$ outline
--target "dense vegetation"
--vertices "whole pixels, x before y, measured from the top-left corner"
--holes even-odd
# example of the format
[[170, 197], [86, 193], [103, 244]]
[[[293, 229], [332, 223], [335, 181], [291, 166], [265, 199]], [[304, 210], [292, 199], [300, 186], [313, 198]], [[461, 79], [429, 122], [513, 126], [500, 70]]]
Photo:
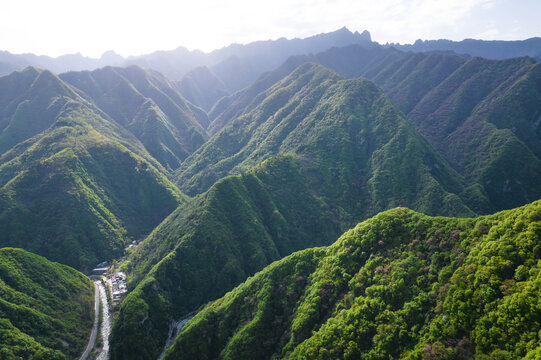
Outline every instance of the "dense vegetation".
[[303, 64], [283, 79], [258, 95], [246, 113], [233, 120], [184, 162], [178, 172], [178, 184], [187, 194], [196, 194], [207, 189], [218, 179], [232, 173], [239, 173], [276, 154], [295, 154], [303, 164], [302, 169], [310, 188], [327, 201], [341, 208], [354, 219], [364, 218], [394, 206], [403, 205], [432, 214], [472, 214], [458, 195], [462, 190], [462, 182], [459, 176], [451, 170], [416, 132], [403, 115], [373, 83], [362, 79], [343, 80], [335, 73], [317, 64]]
[[[228, 177], [216, 183], [206, 192], [180, 208], [160, 225], [132, 254], [126, 267], [132, 275], [132, 286], [141, 281], [124, 302], [113, 330], [112, 358], [152, 358], [158, 355], [167, 335], [169, 321], [196, 309], [202, 303], [217, 297], [269, 263], [298, 249], [330, 243], [344, 230], [361, 219], [398, 204], [405, 204], [430, 213], [473, 215], [457, 195], [446, 190], [459, 192], [462, 186], [460, 178], [450, 171], [386, 97], [373, 83], [363, 80], [342, 80], [334, 73], [318, 65], [307, 64], [300, 67], [273, 89], [270, 95], [246, 117], [240, 117], [201, 148], [185, 162], [196, 167], [201, 164], [190, 159], [200, 160], [209, 185], [221, 177], [219, 167], [241, 169], [266, 158], [272, 157], [245, 175]], [[282, 152], [296, 155], [271, 157]], [[208, 163], [217, 165], [205, 168]]]
[[[128, 241], [145, 238], [120, 266], [129, 272], [131, 293], [122, 305], [112, 331], [111, 358], [155, 358], [162, 350], [172, 322], [219, 297], [271, 263], [301, 249], [328, 245], [357, 222], [399, 205], [430, 215], [471, 217], [521, 205], [541, 197], [541, 67], [531, 57], [497, 61], [445, 53], [406, 53], [372, 44], [368, 33], [354, 34], [345, 29], [303, 40], [279, 40], [226, 48], [209, 56], [177, 48], [174, 52], [130, 59], [151, 68], [155, 64], [179, 79], [190, 68], [202, 64], [177, 82], [136, 66], [60, 74], [31, 68], [0, 78], [0, 246], [18, 246], [83, 270], [122, 254]], [[489, 323], [509, 315], [506, 296], [537, 291], [531, 258], [513, 253], [512, 245], [506, 245], [513, 274], [523, 265], [533, 270], [518, 277], [497, 272], [504, 285], [493, 283], [485, 268], [474, 280], [484, 290], [469, 289], [473, 278], [462, 280], [460, 271], [476, 274], [482, 260], [476, 258], [497, 236], [495, 228], [509, 236], [505, 223], [521, 210], [473, 220], [432, 218], [401, 209], [378, 215], [331, 247], [305, 251], [278, 262], [208, 309], [189, 326], [169, 356], [186, 351], [186, 343], [195, 344], [201, 357], [253, 357], [248, 348], [265, 357], [320, 357], [413, 358], [520, 357], [534, 350], [532, 333], [495, 344], [500, 328], [488, 329]], [[25, 348], [37, 357], [59, 356], [58, 349], [29, 334], [11, 319], [0, 319], [0, 333], [13, 355]], [[284, 60], [286, 55], [314, 52], [350, 42], [363, 45], [331, 49], [323, 53], [293, 57], [246, 88], [236, 92]], [[453, 309], [455, 299], [473, 296], [474, 301]], [[454, 288], [459, 281], [465, 282], [466, 296]], [[212, 336], [197, 338], [210, 326]], [[385, 243], [375, 245], [372, 237], [379, 236]], [[478, 309], [486, 300], [488, 305], [484, 314]], [[188, 200], [177, 187], [195, 197]], [[526, 229], [536, 222], [529, 216]]]
[[342, 230], [334, 212], [322, 201], [310, 193], [292, 156], [270, 159], [252, 171], [243, 175], [229, 177], [218, 182], [209, 191], [180, 207], [159, 226], [135, 251], [124, 266], [132, 276], [132, 284], [141, 281], [123, 302], [112, 332], [111, 357], [117, 359], [156, 358], [163, 349], [171, 319], [176, 319], [196, 309], [202, 304], [221, 295], [273, 261], [293, 252], [310, 246], [328, 244], [330, 239], [338, 237]]
[[73, 88], [51, 73], [30, 68], [0, 79], [1, 96], [0, 145], [2, 154], [0, 158], [0, 246], [21, 247], [49, 258], [82, 269], [121, 254], [128, 240], [146, 235], [182, 201], [182, 195], [163, 175], [160, 165], [147, 152], [137, 139], [115, 123], [100, 116], [100, 111], [80, 97]]
[[402, 208], [384, 212], [348, 231], [332, 246], [301, 251], [274, 263], [222, 298], [210, 304], [185, 325], [174, 345], [166, 354], [166, 359], [268, 359], [283, 358], [306, 359], [516, 359], [520, 358], [535, 359], [540, 357], [541, 304], [539, 296], [541, 289], [541, 201], [523, 207], [476, 219], [430, 217]]
[[206, 127], [208, 123], [207, 115], [200, 109], [187, 102], [161, 74], [132, 66], [127, 68], [114, 68], [108, 67], [90, 72], [71, 72], [60, 75], [63, 80], [83, 91], [85, 95], [118, 124], [128, 130], [138, 138], [145, 147], [147, 151], [167, 169], [176, 169], [185, 158], [204, 143], [208, 136], [202, 126]]
[[464, 198], [471, 209], [479, 213], [488, 213], [521, 205], [541, 197], [541, 183], [535, 180], [541, 175], [541, 130], [539, 119], [541, 111], [541, 66], [530, 58], [521, 58], [498, 61], [440, 53], [405, 53], [392, 49], [350, 46], [343, 48], [335, 48], [316, 55], [293, 57], [273, 72], [264, 76], [251, 87], [221, 100], [209, 114], [211, 121], [209, 131], [215, 133], [238, 117], [251, 111], [261, 96], [286, 74], [307, 61], [320, 63], [347, 77], [365, 77], [374, 81], [407, 116], [421, 135], [425, 137], [451, 168], [463, 176], [466, 182]]
[[94, 285], [86, 276], [64, 265], [53, 263], [40, 256], [32, 254], [21, 249], [3, 248], [0, 252], [0, 358], [8, 360], [13, 359], [73, 359], [79, 357], [87, 344], [94, 317]]
[[541, 175], [541, 130], [539, 119], [541, 111], [541, 66], [529, 57], [499, 61], [476, 58], [469, 59], [455, 55], [438, 53], [404, 53], [391, 49], [368, 49], [352, 46], [308, 57], [301, 57], [290, 61], [289, 67], [298, 62], [317, 61], [348, 77], [362, 76], [371, 79], [380, 86], [408, 117], [417, 129], [431, 144], [453, 169], [464, 176], [469, 185], [468, 191], [483, 192], [488, 202], [476, 195], [476, 200], [468, 204], [475, 212], [488, 213], [521, 205], [541, 198], [541, 183], [535, 180]]

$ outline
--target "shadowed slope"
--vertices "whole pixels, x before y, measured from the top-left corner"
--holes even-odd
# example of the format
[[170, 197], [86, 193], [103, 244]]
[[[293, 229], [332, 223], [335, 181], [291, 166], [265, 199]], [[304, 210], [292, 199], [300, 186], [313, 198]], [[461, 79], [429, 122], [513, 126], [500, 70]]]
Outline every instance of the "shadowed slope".
[[207, 139], [206, 133], [199, 121], [206, 127], [207, 123], [207, 118], [205, 113], [187, 102], [182, 97], [164, 77], [159, 74], [133, 66], [126, 68], [114, 68], [108, 67], [90, 72], [73, 72], [62, 74], [60, 78], [83, 91], [102, 110], [121, 126], [131, 131], [143, 144], [152, 156], [158, 160], [165, 168], [176, 169], [181, 162]]
[[[121, 253], [128, 239], [140, 237], [148, 232], [174, 209], [182, 199], [180, 193], [162, 174], [158, 169], [164, 170], [144, 149], [141, 143], [127, 131], [100, 116], [100, 111], [80, 97], [65, 83], [53, 74], [30, 69], [20, 75], [16, 73], [7, 78], [32, 73], [35, 78], [32, 86], [37, 86], [40, 77], [46, 76], [49, 85], [41, 91], [35, 90], [37, 96], [29, 96], [24, 83], [17, 80], [24, 97], [9, 99], [4, 109], [14, 108], [19, 109], [27, 105], [14, 106], [19, 100], [21, 104], [31, 104], [24, 116], [13, 115], [3, 118], [10, 122], [4, 130], [26, 123], [35, 124], [36, 135], [26, 132], [19, 143], [0, 157], [0, 245], [21, 247], [79, 268], [85, 268]], [[46, 89], [56, 89], [57, 93], [51, 91], [46, 98]], [[1, 85], [6, 78], [0, 78]]]
[[[191, 102], [207, 111], [209, 111], [216, 102], [224, 96], [229, 95], [229, 92], [223, 83], [211, 70], [204, 66], [192, 70], [188, 73], [179, 81], [175, 83], [175, 86], [184, 97]], [[206, 128], [208, 123], [202, 125]]]

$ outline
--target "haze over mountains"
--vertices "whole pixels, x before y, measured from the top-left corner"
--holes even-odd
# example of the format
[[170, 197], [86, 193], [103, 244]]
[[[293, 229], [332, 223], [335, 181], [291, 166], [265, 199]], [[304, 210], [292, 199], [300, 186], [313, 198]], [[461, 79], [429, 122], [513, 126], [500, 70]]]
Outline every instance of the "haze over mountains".
[[[27, 54], [12, 54], [7, 51], [0, 51], [0, 76], [30, 66], [51, 70], [56, 73], [71, 71], [92, 70], [106, 66], [122, 66], [137, 65], [141, 67], [158, 71], [173, 81], [182, 81], [179, 88], [185, 97], [192, 102], [196, 99], [198, 90], [189, 88], [189, 78], [195, 76], [204, 76], [208, 78], [209, 74], [202, 74], [208, 71], [222, 83], [226, 92], [232, 93], [252, 83], [264, 72], [274, 69], [292, 55], [316, 53], [324, 51], [330, 48], [356, 44], [368, 47], [381, 46], [377, 42], [373, 42], [369, 32], [365, 30], [361, 33], [351, 31], [344, 27], [333, 32], [320, 34], [302, 39], [280, 39], [254, 42], [245, 45], [235, 44], [207, 53], [196, 50], [190, 51], [182, 47], [167, 51], [159, 51], [149, 54], [124, 58], [113, 51], [106, 52], [98, 60], [78, 54], [63, 55], [57, 58]], [[384, 47], [393, 47], [400, 50], [417, 52], [436, 51], [450, 52], [493, 59], [502, 59], [526, 56], [541, 59], [541, 38], [532, 38], [519, 41], [488, 41], [468, 39], [459, 42], [446, 40], [418, 40], [413, 44], [385, 44]], [[197, 104], [209, 111], [211, 104], [204, 101]], [[204, 96], [211, 96], [214, 102], [220, 97], [208, 95]]]
[[477, 56], [489, 59], [506, 59], [514, 57], [529, 56], [541, 61], [541, 38], [535, 37], [526, 40], [506, 41], [497, 41], [499, 40], [488, 41], [473, 39], [467, 39], [460, 41], [452, 41], [443, 39], [437, 40], [418, 40], [411, 44], [397, 44], [393, 43], [384, 45], [404, 51], [422, 52], [435, 51], [453, 52], [459, 54], [465, 54], [471, 56]]
[[66, 55], [56, 58], [45, 56], [36, 56], [32, 54], [14, 55], [6, 51], [0, 52], [0, 75], [6, 74], [16, 70], [21, 70], [29, 65], [50, 70], [56, 73], [71, 71], [90, 70], [106, 66], [123, 66], [136, 65], [158, 71], [171, 80], [181, 80], [184, 75], [195, 68], [203, 66], [209, 67], [213, 72], [227, 84], [229, 91], [235, 91], [247, 85], [253, 81], [262, 73], [278, 66], [291, 55], [321, 52], [333, 46], [343, 46], [351, 44], [371, 45], [371, 36], [366, 30], [361, 34], [343, 28], [330, 33], [325, 33], [302, 39], [281, 39], [254, 42], [245, 45], [235, 44], [208, 53], [204, 53], [198, 50], [190, 51], [182, 47], [168, 51], [159, 51], [149, 54], [124, 58], [112, 51], [104, 53], [100, 59], [94, 59], [85, 57], [80, 54]]
[[[539, 353], [540, 307], [532, 298], [538, 289], [541, 230], [538, 200], [541, 196], [541, 66], [530, 55], [537, 42], [497, 43], [505, 60], [441, 51], [406, 51], [373, 43], [368, 32], [354, 33], [345, 29], [304, 39], [267, 41], [231, 46], [206, 54], [181, 48], [125, 60], [108, 53], [107, 59], [73, 62], [76, 71], [58, 72], [31, 67], [0, 77], [0, 247], [18, 247], [84, 271], [103, 260], [122, 259], [120, 268], [127, 271], [130, 293], [117, 310], [110, 341], [112, 359], [155, 359], [162, 353], [176, 321], [233, 290], [228, 296], [209, 305], [185, 326], [167, 358], [324, 358], [355, 357], [444, 358], [501, 355], [534, 357]], [[507, 318], [519, 312], [528, 328], [526, 337], [500, 323], [489, 330], [486, 319]], [[64, 62], [41, 58], [42, 63], [62, 69]], [[516, 310], [513, 301], [531, 304], [530, 310]], [[23, 65], [22, 57], [14, 59], [4, 67]], [[271, 327], [276, 331], [262, 339], [261, 330]], [[509, 330], [512, 336], [504, 342], [497, 335]], [[489, 216], [479, 216], [530, 204], [525, 207]], [[141, 241], [133, 250], [123, 249], [134, 240]], [[450, 43], [456, 49], [469, 49], [461, 43]], [[39, 346], [17, 333], [22, 342]], [[473, 303], [466, 301], [470, 292], [475, 294]], [[486, 305], [491, 312], [478, 314]], [[427, 215], [465, 218], [432, 218]]]

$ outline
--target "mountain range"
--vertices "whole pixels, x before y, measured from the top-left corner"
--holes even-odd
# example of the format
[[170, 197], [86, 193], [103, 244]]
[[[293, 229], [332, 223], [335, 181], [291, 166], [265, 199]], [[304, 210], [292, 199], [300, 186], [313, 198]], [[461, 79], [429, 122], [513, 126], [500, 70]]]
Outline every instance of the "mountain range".
[[[112, 51], [107, 51], [98, 59], [86, 57], [80, 54], [65, 55], [55, 58], [30, 54], [12, 54], [6, 51], [0, 51], [0, 76], [31, 66], [46, 69], [56, 73], [71, 71], [93, 70], [107, 66], [124, 66], [135, 65], [160, 72], [169, 79], [179, 83], [178, 88], [187, 99], [209, 111], [214, 102], [218, 100], [223, 93], [210, 94], [206, 92], [200, 93], [200, 89], [189, 82], [191, 78], [196, 77], [212, 81], [218, 81], [224, 92], [232, 93], [249, 85], [265, 72], [276, 68], [290, 56], [304, 54], [315, 54], [333, 47], [340, 47], [355, 44], [370, 48], [378, 47], [393, 48], [406, 52], [450, 52], [467, 56], [475, 56], [491, 59], [504, 59], [527, 56], [541, 60], [541, 39], [537, 37], [518, 41], [491, 41], [468, 39], [462, 41], [438, 40], [418, 40], [412, 44], [389, 43], [380, 45], [372, 40], [369, 32], [365, 30], [361, 33], [351, 31], [344, 27], [335, 31], [316, 35], [302, 39], [289, 39], [281, 38], [276, 40], [258, 41], [243, 45], [234, 44], [206, 53], [197, 50], [191, 51], [183, 47], [168, 51], [159, 51], [144, 55], [123, 57]], [[202, 96], [212, 101], [200, 99]]]
[[459, 54], [490, 59], [504, 59], [527, 56], [532, 57], [539, 61], [541, 58], [541, 38], [535, 37], [524, 40], [507, 41], [495, 40], [490, 41], [474, 39], [467, 39], [460, 41], [453, 41], [444, 39], [434, 40], [418, 40], [411, 44], [399, 44], [393, 43], [384, 45], [404, 51], [421, 52], [429, 52], [433, 51], [448, 52], [450, 51]]
[[[496, 60], [442, 51], [407, 52], [372, 42], [368, 33], [353, 33], [345, 29], [304, 39], [268, 41], [227, 47], [209, 54], [178, 49], [125, 60], [114, 66], [60, 73], [31, 67], [0, 77], [0, 247], [18, 247], [83, 271], [104, 260], [118, 259], [113, 267], [127, 271], [130, 293], [117, 309], [111, 335], [110, 359], [154, 359], [165, 351], [166, 340], [174, 341], [176, 321], [196, 312], [165, 356], [171, 358], [338, 358], [405, 358], [536, 357], [539, 333], [538, 309], [531, 298], [539, 284], [539, 202], [541, 195], [541, 68], [532, 56]], [[81, 349], [74, 345], [70, 353], [44, 339], [37, 338], [8, 319], [2, 324], [16, 338], [41, 352], [41, 345], [70, 357]], [[489, 322], [512, 317], [512, 313], [523, 318], [529, 330], [518, 336], [520, 325], [487, 327]], [[37, 255], [11, 249], [6, 251], [41, 259]], [[513, 302], [532, 304], [528, 311]], [[15, 265], [4, 272], [13, 277]], [[499, 263], [486, 263], [497, 254]], [[6, 350], [17, 356], [14, 345]], [[137, 245], [125, 252], [134, 239]]]
[[[20, 247], [80, 269], [85, 269], [105, 259], [120, 255], [129, 241], [144, 236], [185, 199], [178, 189], [164, 176], [165, 170], [134, 135], [81, 95], [79, 91], [49, 71], [29, 68], [0, 79], [2, 114], [0, 124], [3, 153], [0, 158], [0, 242], [4, 246]], [[152, 122], [156, 113], [149, 111], [146, 115]]]
[[[195, 184], [215, 184], [204, 194], [173, 213], [130, 256], [126, 265], [134, 283], [144, 276], [139, 284], [123, 304], [113, 331], [113, 356], [129, 358], [143, 352], [150, 357], [158, 354], [168, 330], [167, 318], [179, 318], [271, 262], [296, 250], [311, 246], [329, 244], [358, 219], [401, 204], [436, 214], [470, 216], [474, 215], [457, 194], [463, 186], [457, 174], [447, 167], [379, 88], [368, 80], [343, 80], [335, 73], [317, 64], [304, 64], [277, 84], [253, 111], [233, 121], [183, 163], [204, 169], [203, 180], [196, 179]], [[234, 168], [253, 168], [247, 173], [218, 180]], [[188, 193], [197, 193], [207, 188], [190, 187]], [[191, 184], [193, 180], [179, 180], [180, 184]], [[140, 334], [153, 333], [152, 338], [145, 338]]]
[[[209, 128], [214, 134], [207, 143], [187, 158], [176, 173], [177, 184], [188, 194], [195, 195], [208, 190], [196, 203], [196, 209], [206, 209], [199, 215], [192, 215], [189, 206], [181, 209], [163, 223], [134, 253], [128, 268], [134, 275], [133, 282], [138, 283], [138, 273], [148, 274], [124, 303], [113, 332], [113, 341], [118, 347], [114, 354], [120, 358], [144, 352], [151, 358], [160, 351], [168, 332], [167, 318], [179, 318], [194, 310], [221, 289], [225, 275], [227, 286], [255, 271], [246, 267], [246, 260], [239, 264], [222, 250], [208, 251], [216, 244], [214, 238], [200, 235], [208, 228], [220, 229], [227, 234], [238, 234], [240, 238], [226, 241], [235, 249], [258, 239], [273, 227], [265, 223], [268, 217], [260, 210], [248, 217], [259, 220], [242, 222], [262, 224], [264, 229], [239, 232], [237, 223], [230, 219], [245, 218], [246, 207], [231, 205], [240, 203], [253, 204], [253, 196], [245, 190], [233, 190], [225, 182], [236, 182], [235, 177], [227, 178], [213, 186], [217, 180], [229, 174], [241, 173], [254, 166], [256, 177], [260, 169], [257, 164], [269, 158], [291, 154], [306, 190], [296, 190], [296, 200], [302, 202], [314, 194], [324, 203], [325, 207], [311, 207], [303, 212], [307, 221], [312, 221], [314, 214], [331, 214], [327, 224], [334, 233], [319, 229], [316, 233], [330, 235], [322, 242], [331, 243], [339, 234], [335, 229], [346, 229], [354, 225], [354, 219], [366, 218], [392, 206], [408, 206], [430, 214], [471, 216], [477, 212], [489, 212], [505, 207], [503, 199], [510, 190], [503, 185], [491, 193], [485, 182], [458, 172], [415, 130], [413, 121], [407, 121], [398, 108], [370, 81], [347, 80], [319, 65], [305, 63], [275, 83], [270, 81], [280, 76], [273, 73], [267, 75], [252, 86], [222, 101], [228, 104], [220, 122], [226, 122], [214, 131], [215, 117]], [[517, 144], [520, 150], [490, 146], [494, 153], [489, 159], [498, 165], [482, 164], [486, 167], [498, 166], [498, 174], [525, 175], [514, 183], [533, 189], [528, 197], [539, 198], [538, 177], [527, 173], [528, 165], [538, 169], [539, 158], [508, 130], [505, 140]], [[253, 252], [263, 254], [258, 262], [251, 259], [247, 264], [264, 264], [270, 258], [259, 244]], [[271, 232], [269, 236], [274, 246], [279, 248], [285, 231]], [[522, 174], [518, 169], [506, 172], [507, 168], [516, 165], [521, 155], [526, 157]], [[290, 188], [291, 174], [275, 187], [279, 191]], [[202, 230], [195, 230], [188, 226], [188, 219], [198, 218]], [[196, 304], [191, 303], [194, 295], [184, 299], [184, 291], [203, 295]], [[170, 286], [170, 278], [178, 278], [175, 283], [188, 284], [188, 288]], [[152, 343], [144, 342], [142, 334], [153, 332]], [[196, 266], [188, 259], [205, 258], [205, 262]], [[525, 65], [529, 72], [537, 67], [526, 59]], [[139, 323], [144, 319], [149, 319], [145, 326], [124, 325]], [[198, 255], [187, 255], [184, 249], [194, 249]], [[209, 282], [210, 274], [221, 274], [218, 279]], [[203, 273], [190, 272], [185, 267], [201, 269]], [[301, 227], [302, 232], [293, 238], [311, 233]], [[511, 159], [502, 149], [516, 153]], [[445, 62], [449, 58], [436, 55], [437, 60]], [[225, 198], [224, 203], [216, 203], [215, 197]], [[150, 249], [157, 249], [159, 256], [151, 255]], [[215, 234], [216, 239], [227, 240], [223, 235]], [[419, 69], [418, 78], [427, 78]], [[241, 198], [229, 199], [233, 192]], [[282, 214], [287, 225], [292, 220]], [[240, 252], [236, 259], [247, 259]], [[141, 344], [141, 348], [133, 348], [134, 343]], [[476, 90], [477, 82], [472, 82], [472, 88]], [[285, 71], [281, 68], [276, 71], [280, 75]], [[294, 65], [303, 62], [292, 59]], [[280, 257], [288, 252], [278, 251]], [[210, 204], [200, 203], [206, 199]], [[230, 260], [235, 264], [231, 270]]]
[[148, 69], [152, 69], [161, 73], [171, 80], [178, 81], [189, 72], [199, 67], [209, 67], [228, 87], [228, 91], [235, 91], [250, 84], [262, 73], [278, 66], [290, 56], [299, 54], [318, 53], [334, 46], [343, 46], [353, 44], [372, 45], [371, 36], [367, 31], [353, 33], [345, 27], [334, 32], [318, 34], [304, 39], [289, 39], [281, 38], [276, 40], [258, 41], [244, 45], [234, 44], [208, 53], [204, 53], [198, 50], [190, 51], [182, 46], [170, 51], [159, 51], [149, 54], [124, 58], [112, 51], [105, 52], [98, 60], [78, 54], [66, 55], [55, 58], [30, 54], [15, 55], [5, 51], [0, 52], [0, 76], [30, 66], [46, 69], [56, 73], [71, 71], [92, 70], [107, 66], [124, 66], [135, 65]]
[[[324, 53], [296, 59], [291, 66], [307, 61], [315, 61], [327, 66], [348, 77], [365, 77], [377, 83], [407, 116], [417, 129], [445, 159], [453, 169], [465, 177], [468, 182], [478, 182], [469, 191], [480, 189], [488, 198], [489, 202], [476, 200], [475, 212], [486, 213], [513, 207], [537, 199], [538, 195], [526, 195], [532, 190], [539, 195], [540, 183], [535, 179], [541, 168], [539, 163], [541, 138], [541, 130], [539, 126], [540, 102], [540, 67], [536, 61], [528, 57], [497, 61], [478, 58], [465, 58], [450, 54], [432, 53], [405, 53], [394, 50], [366, 49], [353, 46], [340, 49], [332, 49]], [[504, 171], [509, 166], [516, 166], [511, 172]]]

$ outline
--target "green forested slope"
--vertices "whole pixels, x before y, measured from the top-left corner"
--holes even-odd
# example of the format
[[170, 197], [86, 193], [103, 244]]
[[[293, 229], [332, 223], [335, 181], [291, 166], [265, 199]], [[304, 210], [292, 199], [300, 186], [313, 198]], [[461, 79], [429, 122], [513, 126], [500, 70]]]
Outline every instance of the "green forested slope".
[[132, 283], [139, 283], [123, 302], [112, 332], [111, 357], [115, 359], [153, 359], [163, 350], [170, 322], [196, 309], [202, 304], [223, 294], [228, 290], [268, 264], [296, 250], [316, 245], [327, 244], [340, 233], [342, 228], [336, 212], [310, 192], [293, 157], [288, 156], [268, 160], [253, 171], [240, 176], [231, 176], [220, 181], [209, 190], [178, 209], [170, 216], [130, 255], [128, 264], [124, 265], [132, 276]]
[[4, 153], [19, 143], [28, 139], [47, 129], [54, 121], [59, 112], [68, 101], [78, 97], [72, 89], [63, 83], [51, 72], [43, 71], [33, 68], [28, 68], [21, 72], [14, 72], [8, 76], [0, 77], [0, 121], [0, 154]]
[[205, 112], [189, 103], [174, 89], [172, 84], [160, 74], [149, 70], [144, 70], [135, 66], [124, 68], [107, 67], [90, 72], [71, 72], [59, 75], [63, 80], [83, 91], [85, 95], [117, 123], [132, 132], [141, 142], [149, 153], [165, 167], [169, 169], [176, 169], [183, 160], [205, 142], [207, 136], [203, 126], [207, 127], [208, 121]]
[[464, 64], [428, 93], [413, 107], [408, 116], [418, 129], [455, 170], [464, 175], [468, 182], [477, 182], [490, 201], [490, 206], [487, 210], [480, 207], [475, 210], [484, 212], [514, 207], [537, 199], [541, 194], [541, 182], [534, 180], [541, 175], [541, 165], [539, 147], [541, 133], [537, 121], [538, 115], [541, 110], [541, 67], [531, 59], [525, 58], [497, 61], [474, 58]]
[[296, 154], [303, 163], [303, 171], [311, 188], [328, 201], [337, 204], [356, 218], [363, 218], [395, 205], [405, 205], [433, 214], [466, 213], [459, 198], [448, 193], [458, 194], [464, 189], [460, 177], [452, 171], [417, 133], [401, 113], [373, 83], [362, 79], [343, 80], [330, 70], [314, 64], [306, 64], [299, 67], [288, 76], [257, 96], [257, 107], [232, 121], [183, 163], [178, 172], [178, 183], [186, 193], [195, 194], [206, 190], [218, 179], [231, 173], [238, 173], [276, 154]]
[[[82, 269], [121, 254], [128, 239], [146, 235], [182, 201], [183, 197], [159, 170], [164, 171], [136, 138], [124, 129], [100, 116], [100, 111], [84, 100], [68, 85], [51, 73], [29, 69], [0, 79], [0, 86], [11, 81], [18, 84], [21, 97], [2, 92], [2, 101], [6, 103], [2, 120], [6, 125], [1, 135], [8, 134], [11, 129], [22, 128], [27, 130], [18, 139], [19, 143], [0, 156], [0, 245], [21, 247], [49, 258]], [[35, 80], [22, 83], [13, 77], [31, 76]], [[27, 124], [37, 126], [33, 134]], [[45, 79], [48, 86], [40, 88]]]
[[[318, 65], [308, 64], [299, 68], [275, 88], [249, 115], [239, 118], [225, 128], [184, 163], [196, 158], [202, 162], [190, 163], [205, 169], [202, 173], [209, 185], [230, 171], [237, 172], [258, 162], [264, 163], [245, 175], [228, 177], [214, 184], [209, 190], [178, 209], [159, 226], [134, 252], [125, 266], [132, 275], [132, 286], [138, 285], [124, 302], [113, 330], [112, 358], [152, 358], [158, 355], [165, 340], [170, 321], [196, 309], [201, 304], [220, 295], [267, 264], [298, 249], [330, 243], [340, 232], [358, 221], [395, 205], [405, 204], [430, 213], [474, 215], [458, 195], [463, 189], [461, 178], [447, 167], [402, 115], [373, 83], [365, 80], [341, 80], [336, 74]], [[279, 153], [294, 154], [272, 158]], [[217, 166], [206, 170], [209, 163]], [[216, 171], [221, 165], [225, 171]]]
[[79, 357], [88, 341], [94, 317], [94, 287], [92, 282], [82, 274], [66, 266], [51, 262], [41, 257], [20, 249], [4, 248], [0, 250], [0, 359], [73, 359]]
[[[259, 79], [254, 85], [219, 101], [210, 112], [210, 125], [204, 112], [190, 104], [161, 75], [134, 67], [57, 75], [32, 68], [0, 79], [0, 246], [17, 246], [82, 269], [121, 254], [127, 241], [149, 235], [121, 265], [129, 271], [132, 291], [121, 307], [113, 328], [111, 358], [154, 358], [162, 351], [171, 322], [220, 296], [272, 262], [306, 247], [328, 245], [353, 224], [392, 207], [405, 206], [431, 215], [466, 216], [517, 206], [541, 197], [540, 128], [540, 66], [529, 58], [495, 61], [444, 54], [406, 54], [392, 49], [347, 47], [312, 56], [291, 58], [285, 65]], [[394, 338], [396, 328], [382, 326], [400, 320], [396, 310], [422, 296], [414, 311], [436, 308], [440, 299], [433, 300], [432, 286], [444, 287], [448, 278], [439, 279], [448, 259], [456, 260], [456, 272], [484, 230], [475, 236], [476, 220], [434, 219], [398, 209], [375, 219], [415, 218], [433, 237], [416, 230], [392, 242], [400, 249], [368, 247], [359, 259], [365, 262], [372, 251], [402, 271], [393, 278], [384, 263], [376, 273], [395, 286], [405, 272], [407, 279], [429, 277], [411, 293], [370, 278], [372, 295], [383, 298], [382, 291], [396, 297], [374, 307], [379, 311], [364, 320], [369, 333], [352, 335], [335, 353], [351, 348], [351, 357], [365, 356], [361, 337], [379, 344], [367, 358], [407, 356], [418, 357], [465, 357], [475, 351], [490, 357], [495, 348], [456, 325], [439, 333], [407, 308], [404, 321], [414, 335]], [[355, 298], [366, 296], [341, 284], [340, 291], [322, 287], [318, 297], [330, 297], [324, 311], [314, 319], [309, 309], [296, 326], [284, 319], [291, 309], [304, 302], [309, 283], [303, 282], [317, 272], [330, 250], [323, 248], [294, 255], [300, 267], [285, 259], [284, 272], [296, 274], [275, 293], [260, 293], [272, 299], [268, 304], [251, 294], [245, 306], [261, 304], [261, 318], [253, 319], [243, 312], [234, 329], [227, 328], [229, 320], [213, 326], [218, 338], [199, 353], [249, 358], [246, 349], [259, 349], [263, 355], [278, 348], [276, 356], [298, 357], [301, 352], [317, 358], [332, 350], [326, 344], [340, 342], [354, 316], [345, 310], [373, 306]], [[311, 335], [329, 317], [338, 319], [334, 334]], [[14, 341], [39, 350], [41, 346], [25, 335], [9, 331]], [[178, 186], [195, 197], [186, 202], [183, 195], [167, 178], [175, 168]], [[305, 61], [317, 61], [348, 77], [364, 76], [374, 80], [385, 92], [369, 80], [345, 79], [328, 68]], [[333, 313], [336, 303], [343, 300], [345, 321]], [[257, 338], [257, 331], [275, 329], [266, 342]], [[252, 280], [267, 291], [265, 276]], [[282, 305], [284, 287], [293, 293]], [[386, 344], [403, 344], [404, 354]], [[12, 322], [1, 321], [2, 329], [13, 329]], [[471, 240], [454, 253], [463, 237]], [[284, 314], [266, 322], [275, 310]], [[448, 233], [434, 235], [440, 224]], [[404, 269], [419, 258], [414, 270]], [[205, 144], [207, 126], [212, 138]], [[348, 268], [352, 276], [362, 268]], [[375, 228], [386, 233], [385, 224]], [[423, 240], [430, 244], [416, 248]]]
[[385, 359], [536, 359], [540, 357], [541, 303], [541, 201], [523, 207], [476, 219], [434, 218], [401, 208], [385, 212], [361, 223], [338, 239], [332, 246], [301, 251], [274, 263], [222, 298], [210, 304], [187, 323], [166, 355], [166, 359]]
[[[292, 58], [283, 66], [287, 68], [306, 61], [318, 62], [347, 77], [365, 77], [374, 81], [407, 116], [419, 132], [456, 171], [465, 177], [470, 192], [482, 193], [488, 201], [478, 201], [467, 204], [476, 212], [487, 213], [518, 206], [538, 199], [541, 195], [541, 182], [534, 180], [541, 176], [541, 130], [539, 118], [541, 111], [541, 65], [528, 57], [504, 60], [470, 59], [452, 54], [438, 53], [405, 53], [392, 49], [366, 49], [355, 45], [346, 48], [334, 49], [315, 55]], [[217, 115], [217, 120], [224, 121], [222, 117], [227, 115]]]

